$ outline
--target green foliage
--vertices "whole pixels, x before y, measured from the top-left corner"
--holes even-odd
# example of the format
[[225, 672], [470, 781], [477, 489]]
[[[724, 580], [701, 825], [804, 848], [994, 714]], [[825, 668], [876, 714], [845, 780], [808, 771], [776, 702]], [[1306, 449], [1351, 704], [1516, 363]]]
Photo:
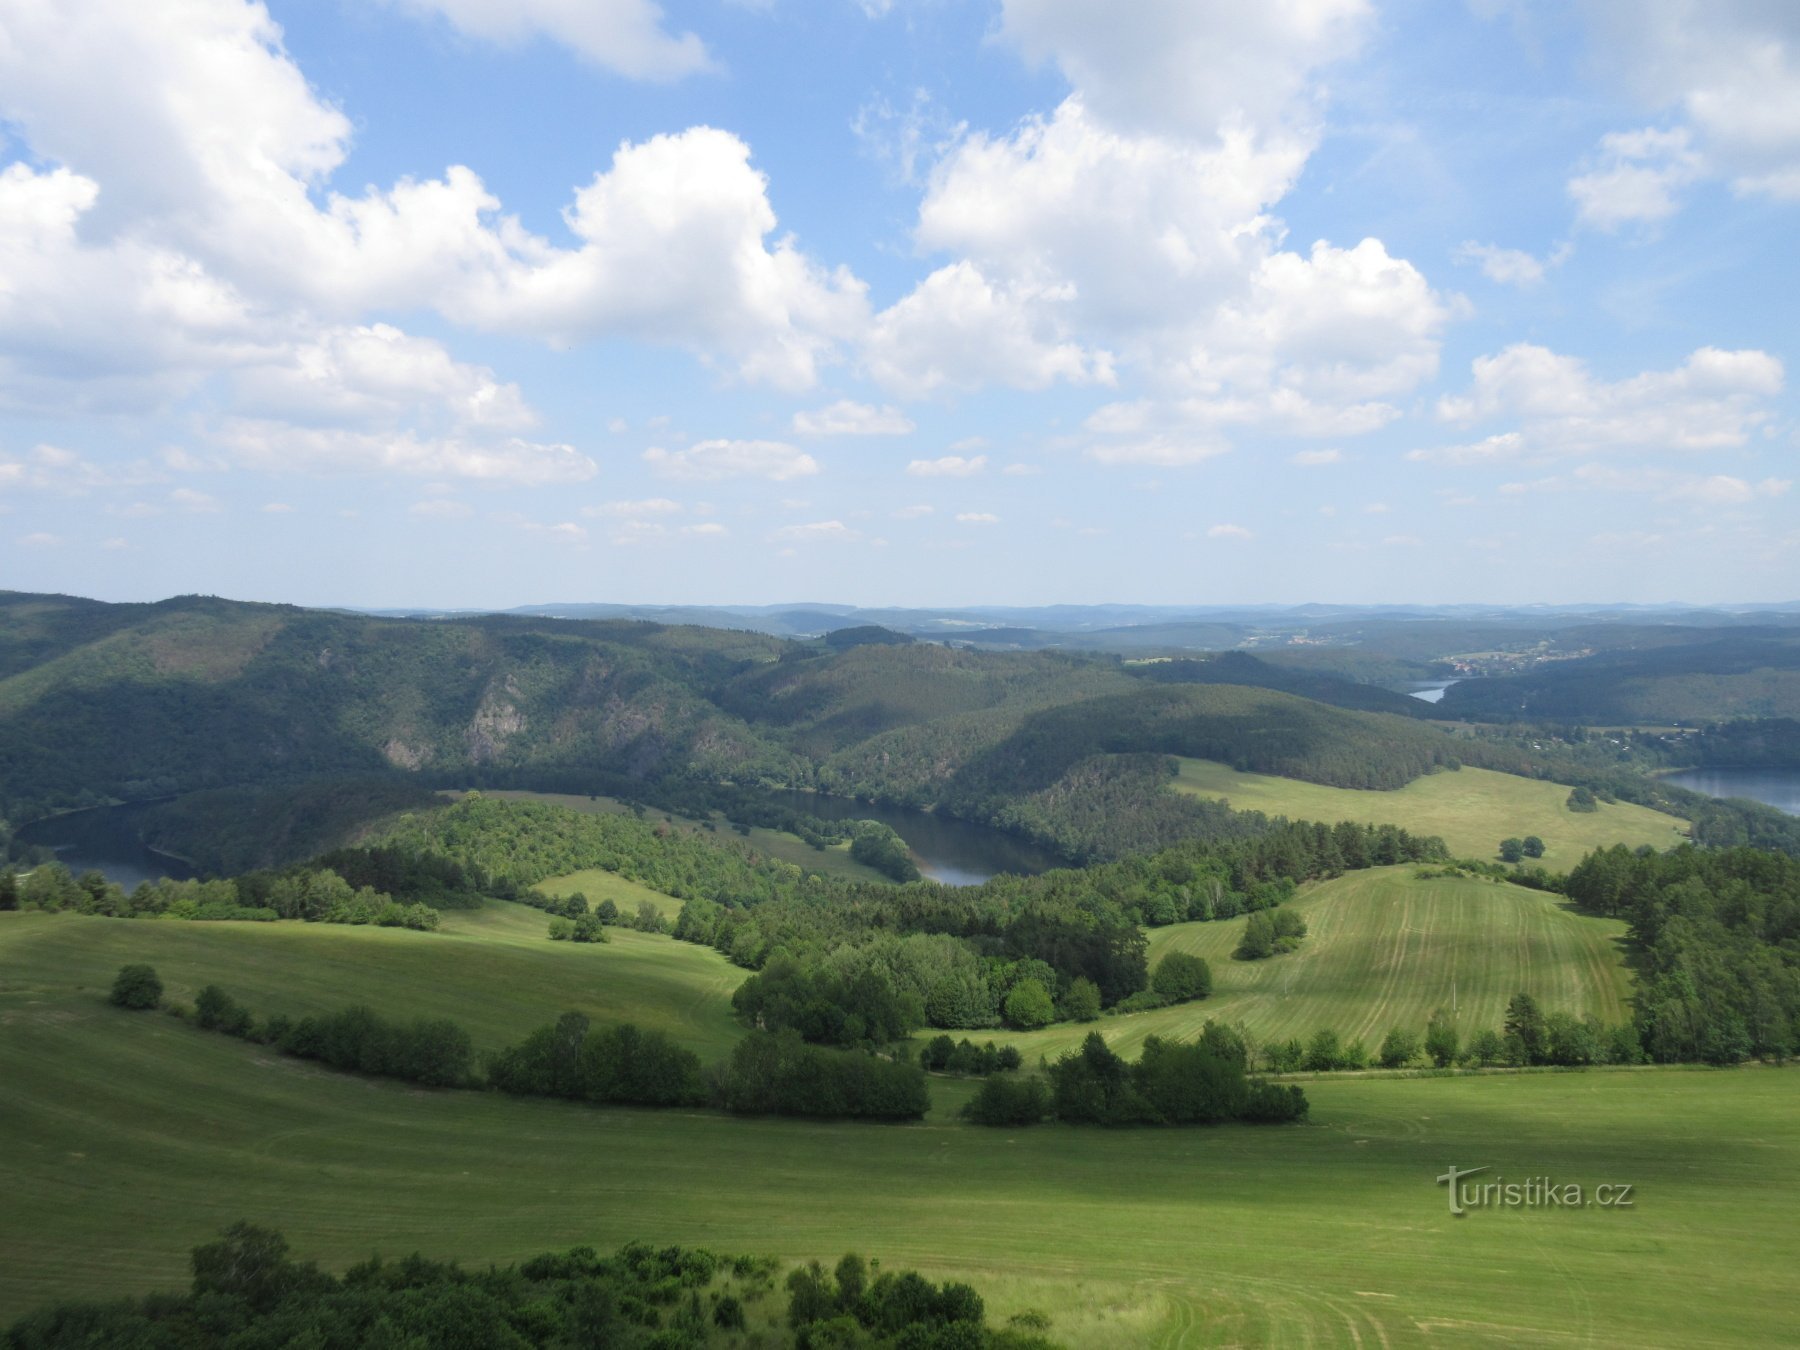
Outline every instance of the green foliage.
[[[367, 1347], [479, 1347], [483, 1350], [553, 1350], [576, 1345], [667, 1350], [737, 1344], [746, 1324], [745, 1308], [766, 1297], [771, 1263], [753, 1258], [723, 1258], [706, 1250], [631, 1243], [605, 1258], [588, 1246], [537, 1256], [517, 1265], [471, 1270], [414, 1255], [393, 1264], [373, 1256], [336, 1277], [294, 1260], [281, 1233], [242, 1221], [192, 1251], [190, 1291], [116, 1302], [60, 1305], [28, 1315], [7, 1331], [7, 1343], [22, 1350], [83, 1350], [100, 1345], [158, 1350], [180, 1346], [303, 1347], [307, 1350], [363, 1350]], [[875, 1328], [908, 1333], [966, 1326], [985, 1345], [983, 1300], [967, 1284], [932, 1285], [909, 1273], [882, 1274], [843, 1305]], [[805, 1318], [792, 1323], [804, 1339], [812, 1328]], [[821, 1306], [837, 1314], [836, 1298]]]
[[858, 1052], [838, 1052], [806, 1044], [795, 1032], [753, 1032], [741, 1040], [728, 1061], [715, 1070], [713, 1089], [715, 1103], [737, 1114], [916, 1120], [922, 1118], [930, 1103], [924, 1072], [917, 1066]]
[[1503, 862], [1514, 864], [1521, 862], [1525, 856], [1523, 841], [1516, 837], [1510, 837], [1501, 841], [1498, 850], [1499, 856]]
[[1535, 835], [1528, 835], [1522, 841], [1522, 853], [1525, 858], [1538, 859], [1544, 856], [1546, 849], [1543, 839]]
[[905, 883], [920, 880], [920, 874], [903, 839], [891, 827], [876, 821], [856, 822], [850, 846], [850, 856], [854, 861], [870, 867], [897, 882]]
[[1034, 1125], [1041, 1122], [1050, 1111], [1050, 1094], [1043, 1077], [1033, 1075], [988, 1077], [974, 1097], [961, 1108], [960, 1116], [974, 1124], [1001, 1127]]
[[1152, 977], [1151, 988], [1168, 1003], [1177, 1003], [1206, 998], [1212, 992], [1212, 972], [1205, 960], [1188, 953], [1176, 951], [1165, 955], [1158, 964]]
[[1592, 813], [1598, 811], [1598, 802], [1592, 790], [1585, 786], [1578, 786], [1571, 790], [1566, 804], [1569, 811], [1579, 813]]
[[1097, 985], [1085, 977], [1076, 977], [1063, 994], [1061, 1002], [1061, 1015], [1066, 1020], [1076, 1022], [1089, 1022], [1098, 1019], [1102, 1008], [1101, 994]]
[[1079, 1050], [1066, 1054], [1048, 1066], [1052, 1115], [1064, 1123], [1118, 1126], [1210, 1124], [1231, 1120], [1270, 1122], [1298, 1120], [1307, 1113], [1306, 1099], [1300, 1089], [1263, 1083], [1246, 1077], [1248, 1058], [1245, 1042], [1228, 1030], [1209, 1021], [1198, 1041], [1186, 1045], [1152, 1036], [1144, 1042], [1142, 1058], [1130, 1065], [1112, 1051], [1098, 1033], [1090, 1033]]
[[1421, 1050], [1419, 1037], [1408, 1029], [1394, 1028], [1388, 1032], [1378, 1051], [1378, 1060], [1383, 1068], [1404, 1067], [1419, 1057]]
[[111, 988], [109, 1001], [115, 1006], [132, 1010], [150, 1010], [160, 1006], [164, 991], [163, 986], [154, 969], [146, 964], [127, 964], [120, 969]]
[[501, 1051], [487, 1063], [487, 1084], [510, 1094], [558, 1097], [595, 1103], [666, 1107], [701, 1105], [707, 1100], [699, 1058], [658, 1031], [641, 1029], [629, 1023], [593, 1030], [584, 1014], [564, 1013], [555, 1025], [539, 1029], [520, 1044]]
[[1007, 1025], [1020, 1029], [1031, 1029], [1045, 1025], [1054, 1019], [1055, 1011], [1053, 1001], [1043, 984], [1038, 979], [1026, 978], [1014, 985], [1007, 995], [1004, 1009]]
[[1427, 1028], [1423, 1049], [1436, 1067], [1443, 1068], [1454, 1064], [1459, 1054], [1459, 1034], [1453, 1018], [1441, 1008], [1433, 1016]]
[[1257, 960], [1264, 959], [1274, 954], [1275, 934], [1273, 922], [1267, 913], [1259, 912], [1251, 915], [1246, 924], [1245, 931], [1234, 953], [1235, 958], [1242, 960]]

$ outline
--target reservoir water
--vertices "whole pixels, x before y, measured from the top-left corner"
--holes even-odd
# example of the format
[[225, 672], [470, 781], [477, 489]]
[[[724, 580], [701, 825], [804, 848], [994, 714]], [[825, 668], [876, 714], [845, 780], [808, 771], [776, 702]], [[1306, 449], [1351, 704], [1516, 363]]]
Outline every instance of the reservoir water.
[[946, 885], [974, 885], [1001, 873], [1032, 875], [1069, 865], [1053, 853], [1006, 832], [917, 810], [872, 804], [851, 799], [810, 793], [777, 791], [766, 794], [769, 799], [798, 812], [830, 820], [871, 819], [890, 826], [905, 842], [923, 876]]
[[1791, 815], [1800, 816], [1800, 771], [1780, 770], [1718, 768], [1699, 768], [1668, 775], [1663, 781], [1717, 798], [1746, 798], [1766, 804]]
[[1428, 703], [1437, 703], [1442, 701], [1446, 688], [1460, 681], [1454, 679], [1439, 681], [1417, 683], [1407, 692], [1413, 697]]
[[142, 882], [161, 878], [190, 879], [196, 872], [181, 860], [146, 848], [135, 833], [134, 821], [143, 806], [127, 805], [72, 812], [33, 822], [16, 831], [20, 841], [54, 849], [58, 860], [77, 876], [94, 869], [129, 892]]

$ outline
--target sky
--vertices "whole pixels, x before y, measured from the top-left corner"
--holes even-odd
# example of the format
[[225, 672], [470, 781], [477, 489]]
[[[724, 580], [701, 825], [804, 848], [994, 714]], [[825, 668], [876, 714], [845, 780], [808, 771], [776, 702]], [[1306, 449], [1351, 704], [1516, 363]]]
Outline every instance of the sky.
[[0, 0], [0, 588], [136, 601], [194, 592], [308, 604], [474, 608], [557, 602], [858, 604], [1759, 602], [1800, 600], [1799, 425], [1791, 369], [1800, 357], [1800, 4], [1772, 0], [723, 0]]

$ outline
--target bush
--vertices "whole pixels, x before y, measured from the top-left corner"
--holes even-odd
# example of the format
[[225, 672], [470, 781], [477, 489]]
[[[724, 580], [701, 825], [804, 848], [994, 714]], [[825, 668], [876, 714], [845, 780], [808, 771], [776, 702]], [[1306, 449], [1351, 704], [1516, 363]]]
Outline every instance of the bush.
[[1007, 996], [1004, 1009], [1007, 1025], [1022, 1029], [1032, 1029], [1046, 1025], [1054, 1019], [1055, 1011], [1051, 998], [1042, 983], [1032, 977], [1018, 981]]
[[146, 964], [127, 964], [118, 971], [108, 1000], [115, 1006], [133, 1010], [149, 1010], [157, 1008], [162, 1001], [163, 985], [153, 968]]
[[1419, 1039], [1413, 1032], [1396, 1027], [1388, 1033], [1379, 1049], [1379, 1063], [1388, 1069], [1403, 1067], [1419, 1056], [1420, 1050]]
[[1185, 952], [1171, 952], [1159, 962], [1152, 979], [1152, 989], [1171, 1003], [1186, 1002], [1207, 997], [1213, 988], [1210, 968], [1204, 959]]
[[1038, 1124], [1048, 1112], [1050, 1104], [1048, 1088], [1040, 1077], [1032, 1075], [1024, 1077], [989, 1077], [973, 1099], [962, 1108], [961, 1117], [975, 1124], [991, 1126], [1025, 1126]]
[[1076, 977], [1063, 997], [1062, 1014], [1067, 1021], [1088, 1022], [1098, 1019], [1101, 1009], [1101, 994], [1094, 982], [1084, 977]]

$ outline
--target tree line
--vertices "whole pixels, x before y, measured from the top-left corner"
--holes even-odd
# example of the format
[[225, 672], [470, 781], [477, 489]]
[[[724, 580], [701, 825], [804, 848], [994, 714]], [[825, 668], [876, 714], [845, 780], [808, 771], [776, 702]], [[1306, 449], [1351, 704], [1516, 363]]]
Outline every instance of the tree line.
[[983, 1297], [966, 1282], [934, 1283], [912, 1271], [888, 1270], [849, 1253], [828, 1273], [818, 1261], [796, 1268], [778, 1291], [779, 1262], [767, 1257], [723, 1256], [705, 1249], [631, 1243], [606, 1256], [587, 1246], [542, 1254], [516, 1264], [465, 1268], [415, 1254], [397, 1262], [374, 1256], [337, 1276], [294, 1258], [288, 1241], [276, 1230], [239, 1220], [190, 1253], [191, 1280], [185, 1292], [45, 1307], [16, 1320], [4, 1335], [13, 1350], [81, 1350], [100, 1345], [160, 1350], [184, 1348], [359, 1350], [378, 1345], [434, 1350], [476, 1346], [504, 1350], [596, 1346], [640, 1350], [739, 1345], [788, 1330], [801, 1346], [901, 1346], [948, 1350], [1050, 1350], [1042, 1315], [1027, 1314], [1023, 1325], [989, 1327]]
[[149, 918], [201, 921], [273, 921], [281, 919], [436, 931], [441, 921], [437, 910], [421, 902], [404, 902], [366, 885], [356, 888], [330, 868], [295, 867], [280, 873], [253, 873], [232, 879], [144, 881], [129, 893], [96, 870], [76, 878], [61, 863], [45, 863], [22, 875], [10, 869], [0, 872], [0, 910], [28, 909], [130, 919]]

